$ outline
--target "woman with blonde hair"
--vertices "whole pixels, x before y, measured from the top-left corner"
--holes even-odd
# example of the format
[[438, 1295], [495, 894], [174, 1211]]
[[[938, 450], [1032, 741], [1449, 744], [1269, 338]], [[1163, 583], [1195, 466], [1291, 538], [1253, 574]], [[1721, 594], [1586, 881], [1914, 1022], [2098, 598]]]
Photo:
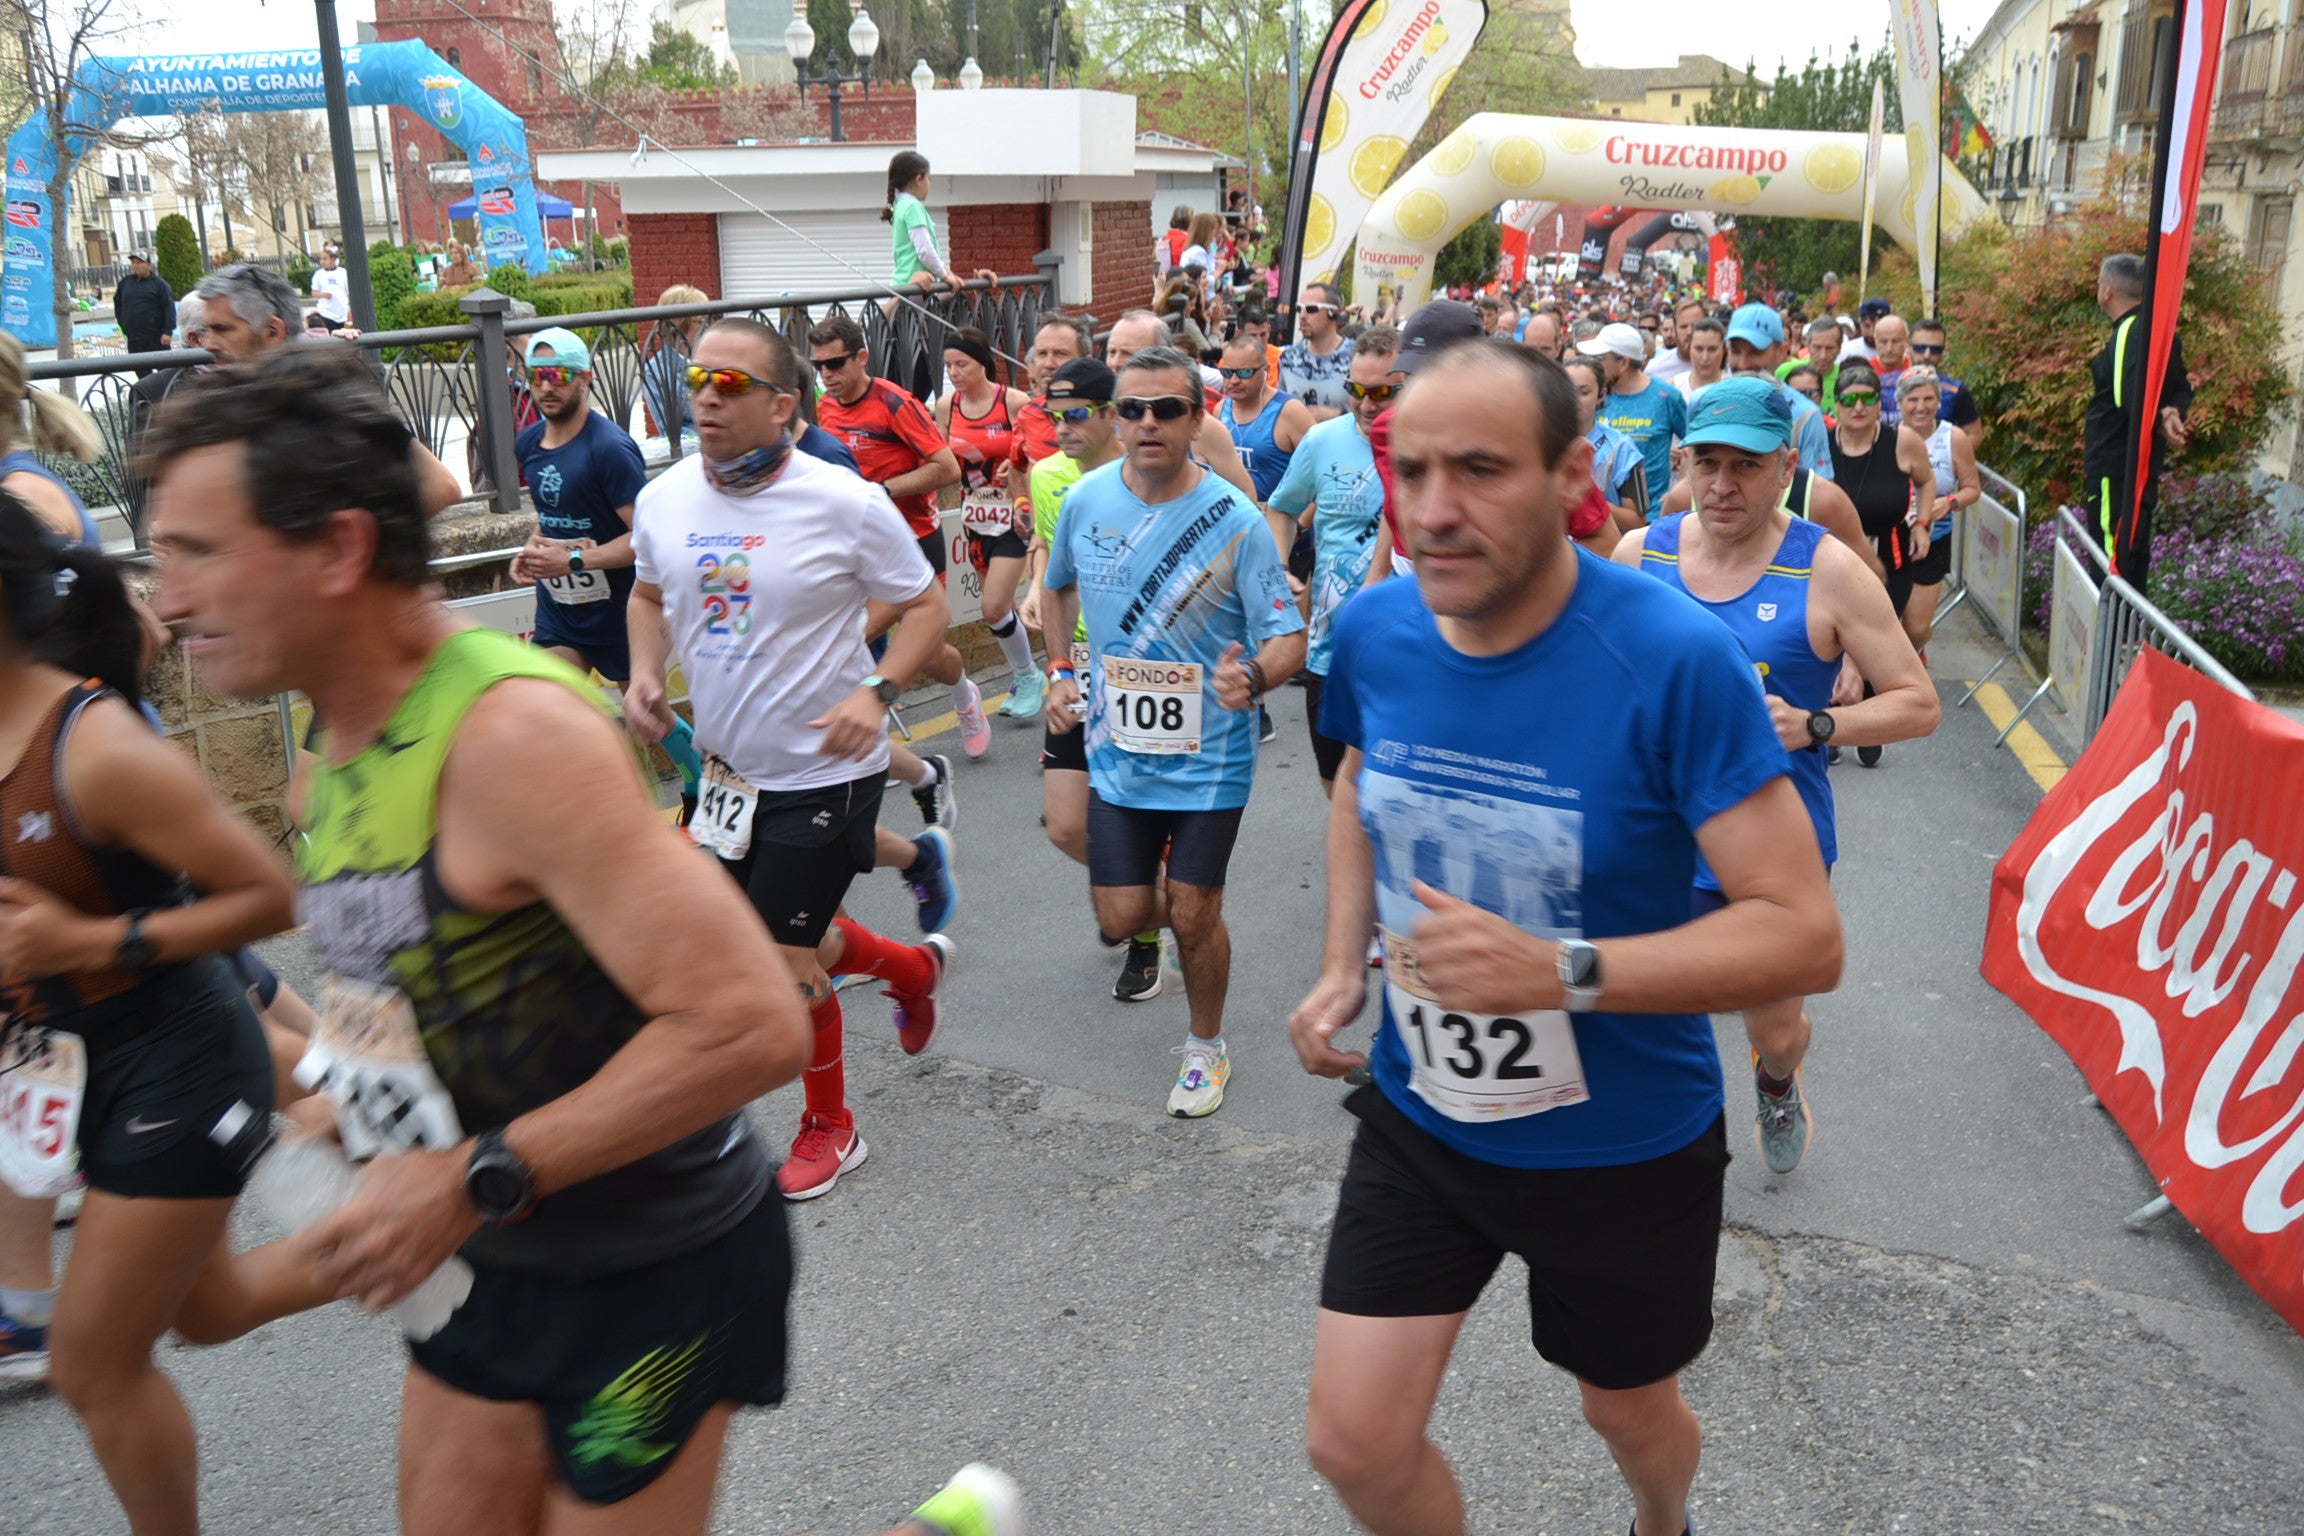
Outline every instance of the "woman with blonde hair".
[[0, 440], [0, 488], [22, 499], [53, 533], [93, 547], [101, 543], [96, 524], [70, 486], [35, 455], [39, 453], [68, 456], [84, 463], [98, 459], [104, 446], [98, 425], [64, 393], [31, 387], [24, 348], [14, 336], [0, 331]]
[[[674, 321], [658, 322], [652, 337], [654, 349], [643, 368], [643, 399], [650, 436], [667, 435], [665, 424], [670, 420], [681, 434], [694, 432], [689, 393], [682, 373], [686, 362], [710, 316], [692, 316]], [[655, 300], [658, 307], [710, 302], [710, 295], [698, 287], [683, 283], [666, 287]]]

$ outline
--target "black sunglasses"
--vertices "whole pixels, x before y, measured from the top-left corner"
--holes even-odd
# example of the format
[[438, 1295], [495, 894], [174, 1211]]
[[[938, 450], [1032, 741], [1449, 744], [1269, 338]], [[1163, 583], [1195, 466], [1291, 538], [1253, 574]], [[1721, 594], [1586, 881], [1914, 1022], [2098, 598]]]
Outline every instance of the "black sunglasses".
[[848, 352], [828, 357], [810, 359], [814, 366], [821, 372], [838, 371], [862, 354], [858, 352]]
[[1947, 344], [1940, 343], [1932, 345], [1914, 342], [1909, 344], [1908, 350], [1915, 355], [1926, 356], [1942, 356], [1947, 349]]
[[1247, 367], [1233, 368], [1219, 368], [1220, 375], [1226, 379], [1244, 380], [1262, 375], [1266, 370], [1262, 365], [1252, 365]]
[[1120, 419], [1132, 422], [1141, 420], [1148, 414], [1157, 421], [1167, 423], [1181, 419], [1193, 411], [1199, 402], [1186, 397], [1173, 395], [1164, 395], [1155, 397], [1121, 397], [1114, 404]]

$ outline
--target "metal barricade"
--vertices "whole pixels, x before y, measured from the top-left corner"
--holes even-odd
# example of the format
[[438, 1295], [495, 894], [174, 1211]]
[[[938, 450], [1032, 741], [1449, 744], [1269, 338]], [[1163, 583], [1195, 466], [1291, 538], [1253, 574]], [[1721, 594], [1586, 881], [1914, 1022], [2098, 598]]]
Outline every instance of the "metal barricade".
[[2148, 647], [2196, 671], [2246, 700], [2256, 699], [2250, 689], [2124, 579], [2114, 573], [2102, 585], [2093, 636], [2094, 650], [2089, 664], [2085, 712], [2082, 723], [2083, 749], [2100, 727], [2139, 651]]
[[2101, 589], [2110, 572], [2100, 548], [2070, 507], [2058, 512], [2052, 568], [2048, 673], [1995, 740], [1998, 746], [2042, 699], [2054, 692], [2058, 707], [2069, 717], [2080, 718], [2087, 707]]
[[1973, 507], [1962, 510], [1956, 529], [1955, 562], [1962, 574], [1961, 590], [1939, 616], [1937, 622], [1971, 598], [1978, 600], [1977, 615], [2004, 647], [2003, 653], [1966, 692], [1954, 707], [1962, 707], [2011, 660], [2020, 658], [2024, 614], [2024, 566], [2027, 502], [2021, 488], [1980, 464], [1977, 471], [1990, 487]]

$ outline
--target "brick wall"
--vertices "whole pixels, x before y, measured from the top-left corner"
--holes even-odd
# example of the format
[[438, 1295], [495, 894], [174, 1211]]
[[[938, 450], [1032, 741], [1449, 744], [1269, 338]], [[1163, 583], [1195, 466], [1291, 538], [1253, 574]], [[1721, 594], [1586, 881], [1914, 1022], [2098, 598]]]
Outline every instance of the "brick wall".
[[652, 306], [663, 289], [676, 283], [691, 283], [715, 298], [722, 297], [717, 215], [708, 213], [628, 214], [625, 219], [630, 241], [635, 303]]
[[988, 268], [1003, 276], [1021, 276], [1035, 273], [1034, 257], [1049, 245], [1049, 210], [1046, 204], [956, 206], [949, 209], [948, 259], [956, 270], [971, 276], [977, 267]]
[[1092, 205], [1093, 254], [1092, 273], [1093, 300], [1090, 306], [1101, 327], [1106, 327], [1126, 309], [1150, 305], [1154, 297], [1155, 277], [1149, 203], [1137, 202], [1098, 202]]

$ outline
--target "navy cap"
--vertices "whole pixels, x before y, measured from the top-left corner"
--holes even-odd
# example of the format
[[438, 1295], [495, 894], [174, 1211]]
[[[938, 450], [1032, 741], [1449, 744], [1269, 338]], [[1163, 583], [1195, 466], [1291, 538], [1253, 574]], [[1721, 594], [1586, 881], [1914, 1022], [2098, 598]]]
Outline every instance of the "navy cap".
[[1478, 310], [1458, 300], [1438, 299], [1427, 303], [1410, 316], [1403, 328], [1392, 371], [1411, 374], [1434, 354], [1454, 343], [1481, 337], [1484, 333]]

